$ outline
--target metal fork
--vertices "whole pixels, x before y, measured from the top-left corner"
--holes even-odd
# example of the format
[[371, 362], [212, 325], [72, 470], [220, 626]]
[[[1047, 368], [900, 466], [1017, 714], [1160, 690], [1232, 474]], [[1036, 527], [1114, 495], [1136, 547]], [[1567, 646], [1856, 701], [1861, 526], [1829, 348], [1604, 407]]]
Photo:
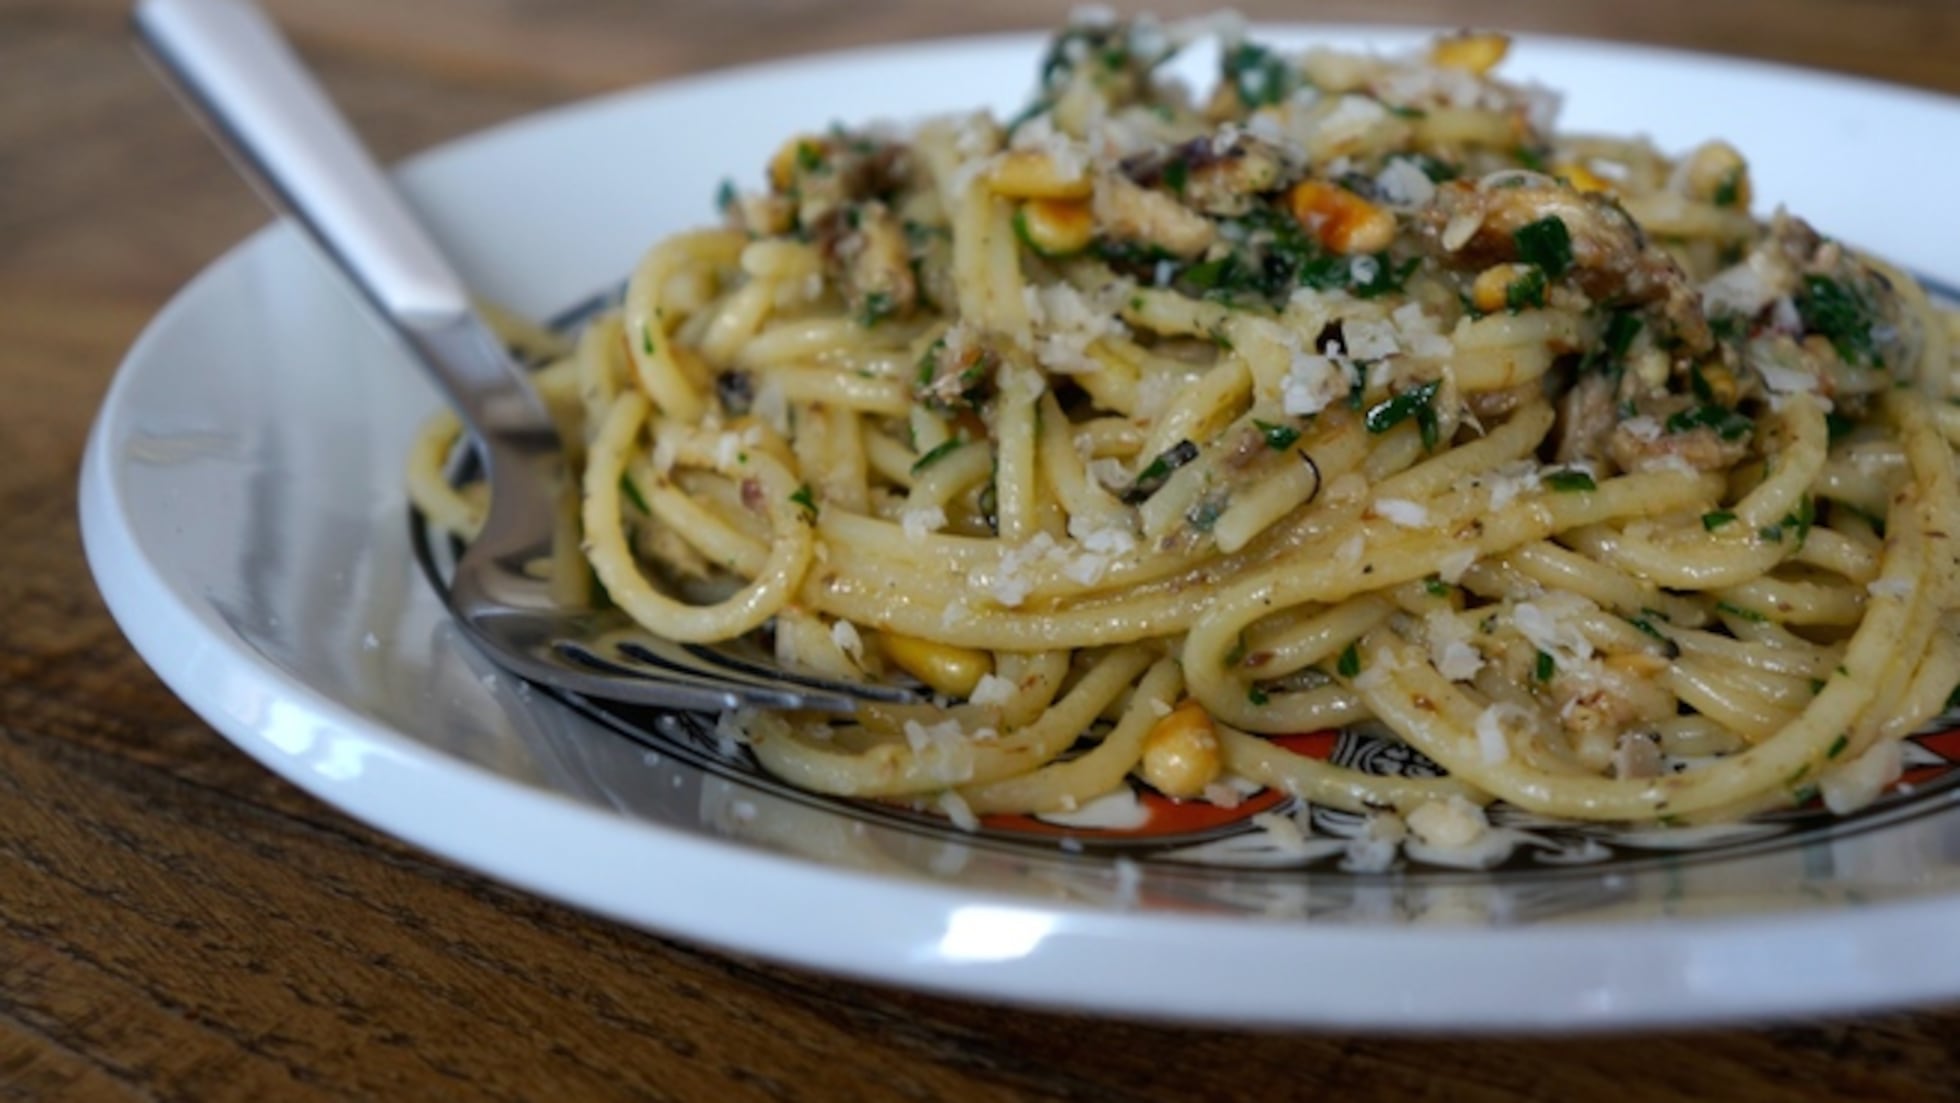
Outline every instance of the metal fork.
[[784, 669], [758, 647], [684, 645], [638, 632], [616, 611], [568, 608], [525, 568], [550, 553], [558, 503], [574, 491], [557, 434], [538, 395], [472, 306], [463, 284], [274, 25], [251, 5], [235, 0], [143, 0], [132, 16], [139, 41], [246, 176], [294, 215], [414, 352], [462, 419], [490, 484], [490, 503], [484, 524], [459, 561], [444, 600], [467, 636], [495, 662], [527, 680], [593, 698], [672, 708], [717, 709], [753, 706], [850, 711], [860, 696], [901, 702], [914, 696], [902, 689], [848, 683]]

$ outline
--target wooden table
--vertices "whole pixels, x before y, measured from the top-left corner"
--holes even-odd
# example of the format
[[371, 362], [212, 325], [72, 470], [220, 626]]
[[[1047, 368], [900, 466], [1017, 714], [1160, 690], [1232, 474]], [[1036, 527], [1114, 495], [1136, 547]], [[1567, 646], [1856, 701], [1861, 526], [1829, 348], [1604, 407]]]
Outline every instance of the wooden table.
[[[491, 884], [354, 823], [265, 773], [191, 715], [144, 669], [105, 614], [80, 557], [73, 488], [86, 427], [123, 349], [175, 288], [266, 216], [130, 53], [117, 0], [0, 0], [0, 542], [0, 1096], [200, 1099], [525, 1097], [979, 1099], [1369, 1098], [1377, 1095], [1468, 1100], [1669, 1096], [1716, 1099], [1922, 1099], [1960, 1092], [1960, 1012], [1928, 1012], [1761, 1030], [1569, 1041], [1415, 1041], [1182, 1030], [1016, 1012], [848, 984], [713, 954], [599, 921]], [[604, 0], [271, 0], [371, 142], [390, 158], [542, 106], [684, 72], [811, 49], [1049, 23], [1061, 9], [1030, 0], [955, 5], [776, 0], [633, 4]], [[1313, 17], [1482, 24], [1676, 44], [1830, 66], [1960, 93], [1960, 6], [1949, 0], [1486, 0], [1322, 0]], [[1244, 7], [1278, 19], [1309, 11], [1277, 2]]]

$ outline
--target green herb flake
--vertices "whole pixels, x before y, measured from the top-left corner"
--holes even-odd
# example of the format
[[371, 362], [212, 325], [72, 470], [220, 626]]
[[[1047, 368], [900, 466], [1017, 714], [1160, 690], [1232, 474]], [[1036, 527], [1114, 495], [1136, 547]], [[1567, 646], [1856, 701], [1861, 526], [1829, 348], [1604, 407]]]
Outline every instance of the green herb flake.
[[1744, 168], [1738, 165], [1731, 168], [1722, 178], [1718, 184], [1713, 195], [1714, 204], [1719, 208], [1734, 208], [1739, 202], [1744, 174]]
[[1182, 157], [1170, 160], [1163, 168], [1161, 178], [1164, 186], [1181, 198], [1185, 193], [1189, 178], [1190, 164]]
[[1351, 642], [1341, 653], [1337, 661], [1337, 673], [1342, 677], [1351, 679], [1358, 675], [1361, 669], [1361, 662], [1357, 644]]
[[965, 442], [954, 436], [942, 442], [921, 455], [910, 467], [910, 473], [916, 475], [962, 447]]
[[621, 492], [641, 514], [650, 516], [652, 511], [638, 487], [629, 474], [622, 472], [619, 481], [619, 488]]
[[818, 508], [814, 498], [814, 493], [810, 485], [804, 484], [789, 496], [789, 500], [803, 509], [809, 520], [814, 520], [818, 512]]
[[1796, 509], [1782, 519], [1781, 526], [1793, 530], [1796, 535], [1796, 543], [1799, 550], [1803, 547], [1815, 522], [1815, 499], [1807, 495], [1800, 499]]
[[654, 355], [656, 346], [649, 326], [643, 323], [640, 328], [641, 340], [641, 347], [644, 354], [650, 356]]
[[1248, 702], [1255, 707], [1268, 705], [1270, 699], [1266, 691], [1256, 684], [1249, 687], [1247, 695]]
[[1223, 514], [1230, 499], [1223, 492], [1204, 497], [1187, 512], [1185, 519], [1190, 528], [1195, 532], [1208, 533], [1214, 529], [1218, 519]]
[[1826, 422], [1829, 443], [1836, 444], [1850, 434], [1856, 424], [1852, 419], [1834, 410], [1826, 415]]
[[1541, 650], [1537, 652], [1534, 671], [1535, 678], [1540, 682], [1548, 682], [1555, 676], [1557, 669], [1556, 661], [1552, 655]]
[[1627, 353], [1643, 326], [1643, 321], [1636, 313], [1622, 311], [1613, 314], [1608, 321], [1599, 346], [1589, 352], [1581, 363], [1580, 370], [1617, 370], [1622, 367]]
[[738, 201], [739, 195], [737, 188], [733, 180], [725, 177], [718, 186], [715, 195], [715, 206], [718, 212], [725, 214], [731, 210]]
[[1398, 264], [1394, 263], [1387, 252], [1373, 254], [1372, 273], [1368, 279], [1357, 282], [1353, 279], [1354, 265], [1352, 261], [1348, 261], [1349, 289], [1357, 298], [1370, 299], [1400, 291], [1408, 279], [1420, 265], [1422, 258], [1412, 257]]
[[1840, 734], [1829, 747], [1826, 753], [1826, 759], [1837, 759], [1848, 747], [1849, 739], [1847, 734]]
[[1703, 403], [1712, 403], [1716, 400], [1711, 387], [1707, 381], [1699, 364], [1692, 364], [1690, 368], [1690, 388], [1695, 397]]
[[1707, 402], [1670, 416], [1664, 426], [1669, 433], [1682, 433], [1705, 427], [1711, 429], [1724, 441], [1737, 441], [1754, 432], [1754, 422], [1746, 415], [1711, 402]]
[[[1370, 433], [1382, 435], [1408, 419], [1427, 417], [1432, 424], [1435, 418], [1434, 401], [1441, 384], [1441, 380], [1431, 380], [1394, 395], [1369, 409], [1364, 416], [1364, 425]], [[1434, 429], [1424, 437], [1426, 445], [1433, 437]]]
[[1456, 165], [1428, 154], [1402, 154], [1400, 158], [1413, 162], [1432, 183], [1442, 183], [1458, 178], [1461, 174], [1461, 169]]
[[1553, 490], [1559, 492], [1589, 492], [1597, 490], [1597, 484], [1593, 477], [1584, 471], [1570, 469], [1548, 472], [1542, 476], [1543, 482]]
[[859, 324], [866, 328], [872, 328], [896, 313], [896, 306], [893, 296], [887, 291], [873, 291], [866, 295], [857, 317]]
[[1505, 292], [1506, 309], [1515, 314], [1527, 308], [1543, 307], [1546, 301], [1547, 281], [1544, 270], [1532, 266], [1522, 275], [1510, 283]]
[[1513, 233], [1513, 240], [1520, 259], [1541, 269], [1549, 279], [1557, 279], [1568, 270], [1573, 261], [1572, 243], [1569, 231], [1563, 221], [1556, 216], [1548, 216], [1521, 227]]
[[1296, 79], [1292, 70], [1283, 58], [1263, 46], [1246, 41], [1225, 52], [1222, 61], [1224, 79], [1232, 85], [1244, 105], [1249, 108], [1279, 104], [1292, 90]]
[[1423, 581], [1424, 588], [1429, 595], [1437, 597], [1449, 597], [1455, 589], [1452, 585], [1444, 581], [1437, 575], [1429, 575]]
[[1701, 518], [1704, 529], [1709, 532], [1713, 532], [1733, 522], [1737, 519], [1735, 514], [1731, 511], [1723, 510], [1705, 512]]
[[1139, 504], [1160, 489], [1174, 471], [1197, 458], [1200, 449], [1189, 439], [1181, 441], [1158, 455], [1141, 471], [1132, 487], [1124, 494], [1123, 499], [1127, 504]]
[[796, 168], [806, 173], [815, 173], [824, 169], [826, 163], [824, 150], [814, 142], [798, 142], [795, 152]]
[[1247, 653], [1247, 645], [1242, 631], [1237, 637], [1233, 646], [1224, 657], [1224, 665], [1228, 668], [1235, 667], [1243, 660]]
[[1726, 613], [1754, 623], [1764, 623], [1769, 619], [1762, 613], [1726, 602], [1718, 602], [1716, 608], [1718, 612]]
[[1301, 435], [1300, 430], [1292, 426], [1277, 424], [1255, 419], [1254, 424], [1261, 434], [1267, 447], [1274, 451], [1285, 451], [1298, 441]]
[[1808, 331], [1825, 337], [1845, 363], [1855, 366], [1881, 368], [1885, 366], [1877, 347], [1874, 332], [1877, 311], [1854, 286], [1825, 276], [1807, 274], [1803, 279], [1803, 288], [1795, 300], [1799, 315]]

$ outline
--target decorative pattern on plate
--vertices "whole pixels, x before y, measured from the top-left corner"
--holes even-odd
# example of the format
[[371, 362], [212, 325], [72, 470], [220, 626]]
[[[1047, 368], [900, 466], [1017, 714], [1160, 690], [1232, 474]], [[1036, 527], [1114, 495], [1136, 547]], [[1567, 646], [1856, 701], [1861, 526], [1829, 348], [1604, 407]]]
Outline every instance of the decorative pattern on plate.
[[[1406, 843], [1401, 856], [1382, 856], [1366, 836], [1366, 817], [1302, 802], [1288, 794], [1245, 786], [1245, 798], [1233, 809], [1171, 801], [1132, 778], [1128, 790], [1062, 815], [984, 817], [976, 831], [966, 831], [940, 816], [902, 804], [845, 800], [795, 789], [766, 774], [743, 745], [732, 741], [705, 715], [656, 713], [572, 698], [569, 703], [618, 732], [719, 776], [775, 795], [938, 837], [943, 840], [1010, 849], [1030, 848], [1167, 865], [1196, 865], [1256, 871], [1329, 870], [1361, 875], [1395, 872], [1495, 871], [1513, 872], [1617, 869], [1790, 848], [1856, 834], [1939, 811], [1960, 799], [1960, 711], [1950, 712], [1906, 744], [1906, 773], [1869, 806], [1848, 815], [1833, 814], [1817, 801], [1735, 824], [1671, 827], [1601, 825], [1549, 819], [1499, 803], [1488, 810], [1491, 828], [1471, 846], [1439, 850]], [[1278, 738], [1287, 749], [1381, 775], [1442, 776], [1445, 771], [1417, 751], [1377, 732], [1356, 728]]]

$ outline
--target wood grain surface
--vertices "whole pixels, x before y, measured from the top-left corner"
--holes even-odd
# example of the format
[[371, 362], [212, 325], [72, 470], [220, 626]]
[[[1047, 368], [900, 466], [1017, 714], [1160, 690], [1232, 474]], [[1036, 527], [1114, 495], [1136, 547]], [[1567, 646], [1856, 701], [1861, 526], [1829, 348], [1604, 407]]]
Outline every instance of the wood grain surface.
[[[857, 985], [714, 954], [605, 923], [497, 886], [359, 826], [267, 774], [193, 717], [145, 670], [106, 615], [84, 568], [73, 491], [87, 425], [123, 349], [177, 287], [266, 216], [129, 51], [120, 1], [0, 0], [0, 1098], [308, 1099], [312, 1098], [1106, 1100], [1210, 1098], [1427, 1099], [1934, 1099], [1960, 1094], [1960, 1013], [1940, 1010], [1757, 1030], [1550, 1041], [1369, 1039], [1177, 1029], [1010, 1011]], [[389, 158], [549, 104], [676, 74], [816, 49], [1053, 23], [1062, 8], [1029, 0], [950, 4], [897, 0], [269, 0], [362, 131]], [[1960, 93], [1960, 5], [1950, 0], [1488, 0], [1325, 0], [1317, 5], [1244, 4], [1254, 17], [1477, 24], [1663, 43], [1826, 66]]]

